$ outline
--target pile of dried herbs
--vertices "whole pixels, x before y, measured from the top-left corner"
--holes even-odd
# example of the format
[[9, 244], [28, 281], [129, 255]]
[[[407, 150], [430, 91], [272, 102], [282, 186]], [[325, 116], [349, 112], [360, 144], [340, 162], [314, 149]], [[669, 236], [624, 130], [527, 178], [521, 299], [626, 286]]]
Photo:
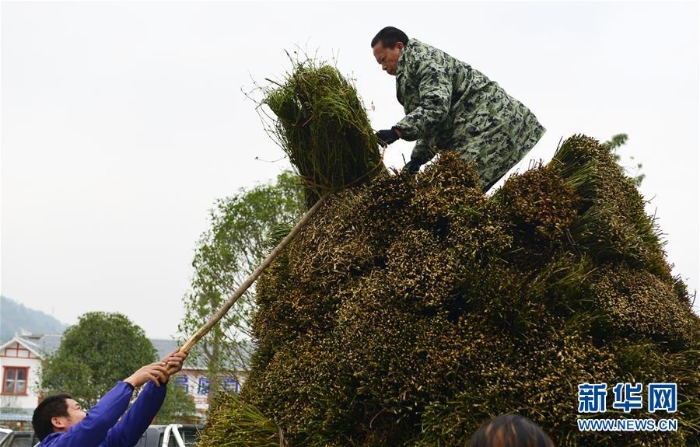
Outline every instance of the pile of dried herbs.
[[[538, 423], [559, 446], [683, 446], [700, 444], [700, 319], [693, 312], [684, 282], [671, 275], [654, 220], [645, 214], [643, 199], [606, 150], [593, 139], [576, 135], [564, 143], [551, 163], [510, 178], [491, 198], [482, 193], [475, 172], [449, 152], [418, 175], [379, 176], [364, 185], [337, 193], [264, 274], [258, 284], [254, 330], [258, 347], [251, 374], [240, 397], [283, 432], [286, 446], [462, 446], [486, 419], [506, 413], [519, 413]], [[678, 432], [578, 432], [577, 385], [585, 382], [614, 384], [620, 382], [670, 382], [678, 384], [678, 411], [674, 414], [610, 411], [601, 417], [678, 419]], [[234, 403], [214, 408], [211, 417], [218, 422], [204, 430], [223, 430], [241, 423]], [[217, 445], [268, 445], [250, 440]], [[608, 392], [608, 411], [614, 395]]]

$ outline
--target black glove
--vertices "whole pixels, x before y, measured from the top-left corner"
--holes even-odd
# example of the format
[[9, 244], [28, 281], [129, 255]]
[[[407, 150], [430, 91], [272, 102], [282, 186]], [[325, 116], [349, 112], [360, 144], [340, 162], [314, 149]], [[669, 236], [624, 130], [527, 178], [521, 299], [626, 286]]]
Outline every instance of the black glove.
[[399, 137], [395, 130], [393, 129], [379, 130], [375, 135], [380, 141], [383, 145], [387, 145], [391, 144], [399, 139]]
[[421, 166], [421, 165], [418, 161], [414, 160], [410, 160], [404, 167], [401, 172], [407, 172], [411, 174], [414, 174], [418, 172]]

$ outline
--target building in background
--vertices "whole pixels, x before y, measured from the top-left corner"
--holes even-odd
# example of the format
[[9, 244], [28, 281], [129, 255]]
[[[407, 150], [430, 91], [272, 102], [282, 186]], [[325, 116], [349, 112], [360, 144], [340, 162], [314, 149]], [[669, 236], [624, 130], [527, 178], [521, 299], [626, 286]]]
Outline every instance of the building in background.
[[41, 369], [41, 361], [46, 355], [54, 352], [59, 348], [62, 335], [37, 335], [29, 333], [22, 333], [0, 346], [0, 372], [2, 376], [2, 382], [0, 390], [0, 425], [5, 425], [16, 430], [31, 430], [31, 418], [34, 409], [37, 405], [42, 394], [39, 388]]
[[[207, 365], [200, 361], [196, 363], [188, 357], [182, 370], [174, 378], [176, 384], [182, 387], [193, 400], [198, 413], [201, 420], [203, 420], [208, 409], [209, 379], [207, 376]], [[242, 384], [246, 377], [244, 372], [240, 371], [230, 371], [222, 376], [224, 389], [227, 391], [239, 392]], [[151, 339], [151, 341], [158, 352], [158, 358], [162, 358], [174, 351], [178, 347], [177, 342], [173, 340]]]

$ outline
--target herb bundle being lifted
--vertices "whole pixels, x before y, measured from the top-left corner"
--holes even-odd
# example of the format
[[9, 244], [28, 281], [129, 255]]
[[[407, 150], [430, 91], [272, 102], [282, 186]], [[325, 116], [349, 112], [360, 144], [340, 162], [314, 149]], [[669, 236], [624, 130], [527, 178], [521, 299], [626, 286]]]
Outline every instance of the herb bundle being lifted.
[[342, 76], [335, 67], [308, 59], [302, 62], [294, 61], [293, 73], [288, 73], [283, 82], [270, 82], [274, 85], [261, 88], [264, 95], [262, 104], [267, 105], [277, 118], [268, 130], [274, 136], [297, 170], [305, 186], [306, 207], [311, 207], [325, 192], [338, 190], [345, 187], [362, 183], [384, 170], [381, 154], [365, 109], [352, 83]]

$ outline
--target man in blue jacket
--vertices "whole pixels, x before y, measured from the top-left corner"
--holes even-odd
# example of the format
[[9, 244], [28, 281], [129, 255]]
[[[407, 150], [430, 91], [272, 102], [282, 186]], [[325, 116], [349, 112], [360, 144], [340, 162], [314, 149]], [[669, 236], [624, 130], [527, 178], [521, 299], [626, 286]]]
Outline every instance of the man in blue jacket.
[[371, 44], [375, 59], [389, 75], [396, 77], [397, 98], [404, 107], [405, 116], [390, 128], [377, 132], [377, 137], [385, 146], [401, 139], [416, 142], [411, 158], [404, 169], [414, 174], [440, 150], [457, 150], [460, 158], [474, 165], [485, 192], [524, 157], [540, 139], [545, 130], [531, 111], [496, 83], [469, 65], [436, 48], [408, 36], [402, 31], [393, 27], [385, 27], [373, 38]]
[[[83, 411], [78, 403], [68, 394], [61, 394], [48, 397], [41, 402], [34, 412], [32, 422], [35, 433], [41, 441], [39, 447], [133, 447], [148, 427], [159, 410], [165, 398], [168, 379], [172, 375], [180, 371], [187, 354], [175, 351], [161, 361], [144, 366], [129, 377], [120, 382], [111, 390], [87, 413]], [[146, 385], [130, 409], [126, 411], [135, 388]]]

